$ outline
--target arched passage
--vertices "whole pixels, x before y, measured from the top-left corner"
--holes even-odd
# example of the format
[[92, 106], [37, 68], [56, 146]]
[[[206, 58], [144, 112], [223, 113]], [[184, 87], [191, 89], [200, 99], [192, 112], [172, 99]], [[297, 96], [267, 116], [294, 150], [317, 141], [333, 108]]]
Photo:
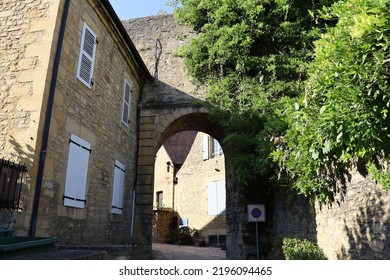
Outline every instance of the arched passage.
[[[195, 106], [191, 103], [186, 106], [180, 105], [175, 107], [171, 105], [167, 106], [163, 106], [145, 107], [141, 110], [139, 142], [139, 148], [137, 174], [137, 181], [135, 189], [135, 214], [133, 236], [133, 256], [137, 259], [143, 259], [150, 258], [152, 251], [152, 228], [153, 214], [154, 192], [154, 170], [155, 158], [158, 150], [168, 138], [177, 133], [190, 130], [204, 132], [218, 140], [221, 144], [223, 141], [223, 133], [221, 127], [209, 120], [207, 109], [200, 106]], [[226, 185], [226, 202], [231, 201], [232, 192], [229, 179], [233, 176], [227, 176]], [[227, 202], [226, 220], [232, 222], [240, 220], [230, 214], [235, 213]], [[226, 175], [231, 174], [228, 161], [226, 163]], [[231, 235], [231, 230], [227, 232]], [[229, 158], [228, 155], [224, 159]], [[229, 241], [229, 234], [227, 238]]]
[[157, 151], [165, 141], [172, 136], [177, 133], [185, 131], [200, 131], [212, 136], [217, 139], [221, 142], [223, 139], [223, 132], [220, 126], [214, 122], [209, 119], [209, 114], [206, 112], [197, 112], [184, 115], [176, 119], [161, 133], [161, 137], [157, 143]]
[[[172, 135], [158, 150], [156, 157], [154, 181], [154, 200], [153, 209], [154, 213], [153, 226], [153, 242], [160, 243], [172, 242], [185, 245], [189, 245], [193, 243], [214, 246], [224, 246], [226, 242], [226, 194], [225, 161], [222, 147], [216, 139], [209, 135], [199, 131], [189, 130]], [[188, 237], [187, 229], [196, 234], [193, 239]]]

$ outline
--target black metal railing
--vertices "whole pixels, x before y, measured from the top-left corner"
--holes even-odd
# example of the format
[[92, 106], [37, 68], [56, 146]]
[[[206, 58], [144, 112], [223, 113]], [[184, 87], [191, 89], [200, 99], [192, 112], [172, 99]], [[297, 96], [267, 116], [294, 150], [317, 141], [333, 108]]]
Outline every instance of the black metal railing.
[[20, 199], [22, 187], [26, 182], [27, 174], [27, 169], [25, 165], [20, 165], [4, 159], [0, 159], [0, 209], [15, 210], [21, 210]]

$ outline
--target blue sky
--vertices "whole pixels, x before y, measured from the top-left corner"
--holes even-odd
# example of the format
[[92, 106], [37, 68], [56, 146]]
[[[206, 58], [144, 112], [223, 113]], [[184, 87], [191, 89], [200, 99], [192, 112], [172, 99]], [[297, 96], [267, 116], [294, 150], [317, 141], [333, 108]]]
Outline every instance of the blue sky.
[[132, 18], [136, 18], [150, 16], [158, 14], [159, 11], [163, 10], [167, 13], [171, 14], [174, 8], [164, 5], [168, 0], [109, 0], [114, 9], [121, 20], [126, 19]]

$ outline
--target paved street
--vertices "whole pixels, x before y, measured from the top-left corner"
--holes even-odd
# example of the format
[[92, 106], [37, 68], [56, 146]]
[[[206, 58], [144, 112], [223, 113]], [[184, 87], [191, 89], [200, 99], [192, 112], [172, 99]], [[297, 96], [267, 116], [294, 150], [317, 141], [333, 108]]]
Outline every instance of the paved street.
[[220, 249], [215, 247], [206, 247], [184, 246], [174, 245], [170, 244], [154, 243], [152, 248], [153, 250], [153, 259], [156, 260], [222, 260], [226, 259], [226, 251]]

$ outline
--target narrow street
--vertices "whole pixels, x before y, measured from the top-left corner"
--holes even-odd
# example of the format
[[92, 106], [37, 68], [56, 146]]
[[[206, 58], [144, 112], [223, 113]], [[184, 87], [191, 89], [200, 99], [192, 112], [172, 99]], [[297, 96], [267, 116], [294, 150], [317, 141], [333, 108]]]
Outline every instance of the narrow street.
[[153, 259], [156, 260], [222, 260], [226, 259], [226, 252], [218, 247], [204, 247], [186, 246], [182, 246], [170, 244], [157, 243], [153, 243], [152, 247], [153, 253]]

